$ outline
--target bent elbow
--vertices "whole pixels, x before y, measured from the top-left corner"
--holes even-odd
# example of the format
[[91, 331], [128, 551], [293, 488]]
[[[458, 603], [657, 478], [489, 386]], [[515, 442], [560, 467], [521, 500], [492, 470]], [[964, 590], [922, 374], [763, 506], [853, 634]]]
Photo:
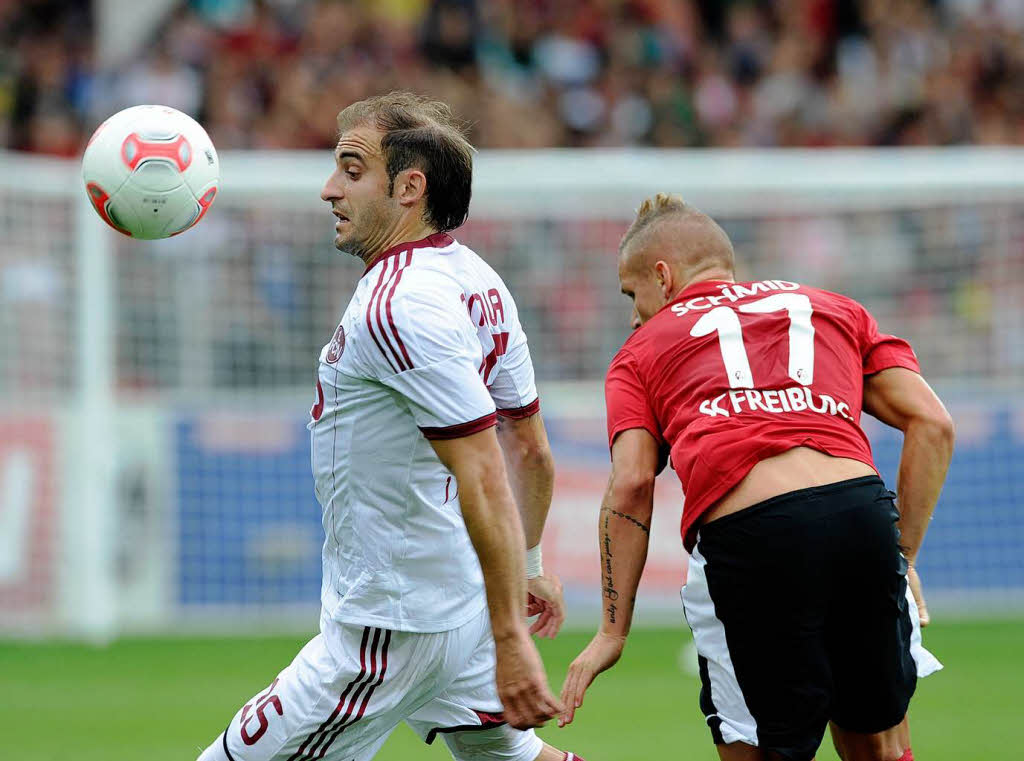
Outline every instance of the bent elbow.
[[542, 473], [550, 479], [554, 478], [555, 469], [554, 458], [552, 453], [549, 447], [543, 446], [531, 450], [528, 454], [527, 461], [536, 472]]
[[547, 444], [536, 441], [521, 442], [513, 451], [512, 461], [516, 462], [523, 468], [535, 473], [542, 473], [553, 477], [555, 468], [553, 455], [550, 448]]
[[916, 422], [916, 426], [921, 435], [938, 451], [952, 452], [955, 439], [955, 425], [953, 419], [943, 407], [927, 416], [919, 418]]
[[616, 475], [613, 479], [613, 491], [617, 504], [628, 505], [648, 505], [653, 499], [655, 476], [653, 475], [631, 473], [623, 475]]
[[943, 410], [943, 414], [939, 416], [935, 422], [936, 432], [936, 436], [941, 443], [952, 452], [955, 440], [955, 425], [951, 416], [947, 411]]

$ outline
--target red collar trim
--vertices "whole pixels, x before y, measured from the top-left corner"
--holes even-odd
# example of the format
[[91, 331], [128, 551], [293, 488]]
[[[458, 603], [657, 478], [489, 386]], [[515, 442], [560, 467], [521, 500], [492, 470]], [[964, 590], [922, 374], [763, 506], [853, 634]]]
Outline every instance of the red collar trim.
[[696, 294], [707, 292], [713, 292], [724, 285], [732, 285], [735, 281], [715, 279], [700, 281], [693, 283], [678, 294], [666, 304], [666, 307], [684, 300]]
[[417, 241], [400, 243], [386, 250], [378, 256], [368, 265], [364, 271], [364, 276], [379, 263], [392, 256], [419, 248], [443, 248], [449, 246], [455, 242], [454, 238], [448, 234], [443, 232], [437, 232]]

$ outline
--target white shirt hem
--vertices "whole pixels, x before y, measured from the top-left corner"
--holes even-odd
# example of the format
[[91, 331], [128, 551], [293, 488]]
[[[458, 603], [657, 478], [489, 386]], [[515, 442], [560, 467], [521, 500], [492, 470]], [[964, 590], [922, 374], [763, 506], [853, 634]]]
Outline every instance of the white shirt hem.
[[486, 606], [486, 597], [481, 595], [476, 604], [468, 607], [459, 606], [463, 614], [457, 618], [439, 619], [429, 619], [364, 615], [355, 610], [347, 616], [342, 608], [332, 615], [326, 611], [322, 611], [323, 618], [348, 626], [368, 626], [397, 631], [419, 633], [436, 633], [457, 629], [474, 619]]

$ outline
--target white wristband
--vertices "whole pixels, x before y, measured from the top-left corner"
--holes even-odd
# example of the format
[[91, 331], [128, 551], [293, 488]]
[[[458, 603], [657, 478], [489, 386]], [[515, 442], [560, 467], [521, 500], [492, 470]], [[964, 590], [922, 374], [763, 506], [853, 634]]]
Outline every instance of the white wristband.
[[543, 575], [541, 544], [538, 543], [535, 547], [527, 549], [526, 554], [526, 575], [527, 579], [532, 579]]

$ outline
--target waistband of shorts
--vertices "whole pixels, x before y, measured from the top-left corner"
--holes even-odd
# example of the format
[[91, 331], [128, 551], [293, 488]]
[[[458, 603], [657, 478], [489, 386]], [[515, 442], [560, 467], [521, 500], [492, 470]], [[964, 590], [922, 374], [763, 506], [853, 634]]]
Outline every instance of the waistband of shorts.
[[797, 490], [780, 494], [699, 526], [699, 533], [713, 532], [716, 528], [725, 526], [758, 512], [775, 507], [801, 501], [808, 498], [815, 498], [827, 496], [839, 492], [850, 491], [869, 486], [885, 487], [884, 481], [877, 475], [870, 475]]

